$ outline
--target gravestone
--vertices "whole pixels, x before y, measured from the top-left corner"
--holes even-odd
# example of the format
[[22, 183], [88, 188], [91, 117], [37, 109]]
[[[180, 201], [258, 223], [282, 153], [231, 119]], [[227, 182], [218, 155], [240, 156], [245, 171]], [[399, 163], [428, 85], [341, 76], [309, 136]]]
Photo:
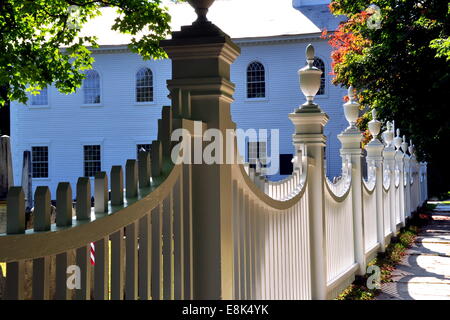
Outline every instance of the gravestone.
[[22, 185], [25, 197], [25, 204], [26, 212], [29, 213], [33, 207], [32, 183], [31, 152], [27, 150], [28, 151], [24, 151], [23, 157], [22, 178]]
[[12, 162], [11, 151], [10, 136], [2, 136], [0, 139], [0, 201], [5, 201], [7, 196], [8, 190], [10, 186], [13, 186], [13, 175]]
[[10, 140], [9, 136], [2, 136], [0, 139], [0, 233], [6, 233], [6, 200], [9, 187], [13, 186], [13, 177], [12, 164], [11, 149]]

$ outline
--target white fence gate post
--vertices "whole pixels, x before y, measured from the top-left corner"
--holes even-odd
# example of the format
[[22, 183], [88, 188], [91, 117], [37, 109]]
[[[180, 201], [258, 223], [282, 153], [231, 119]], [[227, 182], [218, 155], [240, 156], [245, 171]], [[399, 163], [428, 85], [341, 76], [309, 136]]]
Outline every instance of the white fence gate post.
[[344, 106], [344, 113], [350, 125], [344, 132], [338, 135], [338, 139], [341, 141], [342, 147], [340, 152], [344, 163], [349, 157], [352, 167], [351, 177], [352, 175], [352, 204], [353, 216], [354, 238], [355, 258], [359, 266], [357, 274], [363, 276], [366, 272], [366, 266], [364, 228], [364, 215], [362, 202], [363, 198], [362, 171], [362, 151], [361, 144], [362, 138], [361, 131], [355, 126], [359, 115], [359, 108], [360, 104], [355, 100], [355, 96], [353, 91], [353, 87], [349, 87], [348, 93], [350, 100]]
[[405, 165], [404, 161], [405, 155], [402, 151], [402, 147], [403, 139], [400, 135], [400, 129], [397, 129], [397, 135], [394, 139], [394, 143], [396, 148], [395, 159], [397, 169], [399, 172], [399, 180], [398, 191], [397, 208], [400, 219], [400, 227], [405, 227], [405, 192], [404, 179]]
[[295, 133], [293, 136], [293, 143], [300, 148], [304, 148], [303, 152], [308, 158], [308, 177], [307, 181], [308, 189], [308, 208], [310, 223], [311, 263], [311, 269], [312, 299], [319, 300], [324, 300], [327, 296], [326, 254], [325, 223], [324, 186], [323, 181], [325, 181], [324, 170], [324, 149], [326, 138], [323, 133], [323, 129], [329, 118], [313, 100], [320, 87], [320, 77], [322, 72], [313, 66], [314, 56], [314, 49], [310, 44], [306, 51], [308, 65], [303, 68], [299, 71], [301, 88], [307, 99], [306, 103], [288, 116], [295, 126]]
[[403, 187], [404, 193], [404, 224], [411, 214], [411, 206], [410, 204], [411, 200], [411, 196], [410, 191], [411, 193], [410, 182], [410, 169], [411, 171], [410, 162], [410, 157], [407, 153], [408, 149], [408, 143], [406, 142], [406, 138], [407, 137], [403, 136], [403, 142], [401, 147], [404, 154], [404, 162], [403, 179], [402, 181], [404, 188]]
[[[167, 82], [171, 95], [175, 96], [180, 89], [189, 92], [190, 101], [181, 102], [189, 104], [188, 112], [183, 111], [187, 106], [178, 106], [176, 113], [189, 113], [192, 120], [203, 121], [208, 127], [220, 130], [224, 138], [227, 129], [231, 129], [230, 107], [235, 86], [230, 81], [230, 66], [240, 53], [240, 49], [229, 37], [213, 24], [205, 19], [197, 22], [190, 26], [183, 26], [181, 31], [172, 33], [172, 39], [162, 41], [161, 45], [166, 51], [172, 61], [172, 79]], [[192, 169], [192, 189], [193, 263], [195, 267], [193, 277], [194, 299], [233, 299], [233, 277], [232, 198], [231, 164], [214, 163], [209, 165], [203, 160], [201, 164], [193, 164]], [[222, 143], [215, 152], [220, 157], [226, 154], [226, 143]]]
[[396, 211], [395, 194], [395, 149], [393, 145], [393, 141], [394, 135], [393, 131], [394, 129], [392, 123], [388, 122], [387, 125], [387, 129], [384, 133], [384, 139], [386, 143], [386, 146], [383, 151], [384, 165], [384, 169], [389, 172], [390, 177], [389, 181], [390, 181], [389, 191], [388, 192], [389, 194], [387, 198], [389, 203], [389, 210], [390, 224], [391, 234], [395, 236], [396, 230], [396, 221], [395, 213]]
[[380, 244], [380, 251], [383, 252], [385, 251], [385, 242], [384, 219], [383, 190], [383, 159], [382, 154], [384, 147], [383, 143], [377, 138], [380, 132], [381, 128], [381, 122], [376, 119], [376, 112], [377, 111], [373, 110], [373, 120], [369, 124], [369, 130], [373, 137], [371, 141], [366, 145], [367, 155], [367, 160], [368, 164], [372, 161], [375, 168], [375, 182], [376, 204], [377, 226], [377, 240]]

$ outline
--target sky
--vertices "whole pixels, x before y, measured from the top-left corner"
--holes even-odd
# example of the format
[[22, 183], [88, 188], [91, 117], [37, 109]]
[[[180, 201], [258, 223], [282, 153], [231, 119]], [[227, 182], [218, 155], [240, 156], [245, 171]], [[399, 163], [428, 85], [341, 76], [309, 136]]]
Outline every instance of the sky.
[[[292, 7], [292, 0], [216, 0], [210, 9], [208, 14], [208, 18], [233, 38], [241, 38], [286, 35], [319, 32], [321, 31], [300, 12]], [[86, 24], [82, 30], [81, 35], [86, 36], [97, 36], [99, 45], [110, 45], [129, 44], [131, 36], [112, 31], [111, 27], [117, 15], [114, 8], [104, 8], [102, 11], [102, 16], [97, 17]], [[164, 4], [169, 8], [169, 12], [172, 17], [171, 29], [174, 31], [180, 30], [181, 25], [189, 25], [196, 20], [196, 15], [193, 8], [187, 3], [182, 3], [176, 4], [168, 0], [164, 0]]]

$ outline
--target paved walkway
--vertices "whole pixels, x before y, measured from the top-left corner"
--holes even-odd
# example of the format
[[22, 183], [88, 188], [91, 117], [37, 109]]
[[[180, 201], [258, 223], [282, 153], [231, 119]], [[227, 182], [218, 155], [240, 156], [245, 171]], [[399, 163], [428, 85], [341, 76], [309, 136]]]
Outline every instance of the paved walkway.
[[392, 273], [392, 278], [393, 282], [382, 284], [382, 293], [376, 298], [379, 300], [450, 300], [450, 205], [439, 204], [433, 212], [432, 217], [432, 221], [420, 231], [413, 246], [405, 252], [406, 254], [402, 261]]

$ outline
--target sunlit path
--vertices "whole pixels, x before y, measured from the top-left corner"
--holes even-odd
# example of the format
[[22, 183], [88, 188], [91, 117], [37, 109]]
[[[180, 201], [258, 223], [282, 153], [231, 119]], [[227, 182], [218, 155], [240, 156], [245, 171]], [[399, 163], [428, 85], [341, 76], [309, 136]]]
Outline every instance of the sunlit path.
[[393, 282], [381, 285], [383, 293], [378, 296], [377, 299], [412, 300], [450, 300], [450, 204], [441, 204], [433, 211], [432, 220], [429, 225], [423, 227], [411, 249], [407, 250], [406, 255], [399, 266], [392, 274], [392, 278]]

